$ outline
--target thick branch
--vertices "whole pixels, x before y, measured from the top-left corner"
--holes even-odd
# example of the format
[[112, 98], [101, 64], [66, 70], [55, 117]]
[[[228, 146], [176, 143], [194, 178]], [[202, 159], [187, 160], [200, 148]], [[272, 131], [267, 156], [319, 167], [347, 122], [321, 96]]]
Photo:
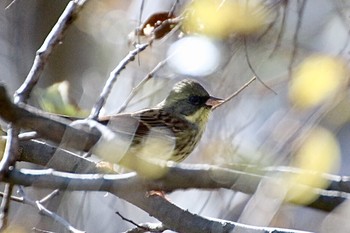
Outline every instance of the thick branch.
[[100, 133], [96, 131], [92, 132], [84, 132], [83, 130], [79, 130], [69, 126], [69, 121], [65, 119], [48, 114], [35, 109], [30, 111], [24, 108], [19, 107], [11, 102], [7, 94], [4, 86], [0, 84], [0, 117], [6, 121], [11, 123], [20, 128], [37, 131], [39, 137], [52, 141], [59, 144], [65, 137], [65, 146], [71, 148], [84, 151], [88, 151], [100, 138]]
[[51, 170], [40, 171], [34, 170], [14, 170], [9, 173], [9, 182], [29, 186], [33, 186], [57, 188], [64, 188], [72, 190], [99, 190], [108, 191], [126, 200], [142, 209], [158, 219], [171, 229], [180, 232], [196, 233], [199, 232], [230, 232], [234, 229], [242, 232], [276, 232], [287, 232], [296, 233], [301, 231], [286, 230], [273, 228], [254, 227], [227, 221], [219, 220], [211, 220], [189, 212], [180, 208], [161, 197], [156, 195], [147, 196], [145, 192], [145, 180], [133, 174], [119, 175], [82, 175], [62, 173]]
[[28, 162], [43, 166], [50, 167], [54, 168], [56, 170], [65, 172], [86, 173], [106, 173], [105, 169], [103, 169], [97, 166], [97, 163], [77, 155], [71, 152], [54, 146], [47, 143], [36, 140], [32, 140], [28, 141], [19, 141], [20, 152], [20, 156], [19, 161]]
[[[160, 179], [156, 180], [148, 180], [140, 178], [136, 174], [122, 175], [88, 175], [82, 176], [71, 174], [67, 177], [65, 173], [50, 171], [48, 173], [54, 176], [58, 175], [61, 186], [63, 188], [74, 183], [78, 185], [68, 187], [80, 190], [93, 190], [97, 187], [115, 187], [118, 189], [124, 189], [128, 190], [133, 189], [136, 191], [135, 186], [141, 189], [154, 190], [161, 190], [169, 192], [180, 189], [189, 189], [193, 188], [204, 189], [215, 189], [224, 188], [251, 194], [255, 192], [261, 180], [265, 176], [206, 165], [191, 165], [181, 164], [174, 166], [168, 165], [167, 170], [167, 174]], [[28, 152], [30, 148], [40, 148], [40, 146], [49, 147], [42, 152], [53, 152], [45, 155], [47, 160], [51, 157], [57, 157], [50, 161], [50, 166], [56, 169], [64, 167], [63, 171], [67, 171], [69, 167], [75, 167], [72, 171], [76, 170], [86, 172], [100, 172], [94, 163], [90, 161], [77, 156], [75, 154], [59, 149], [57, 153], [53, 153], [55, 148], [44, 144], [34, 145], [39, 142], [31, 141], [20, 144], [22, 153], [20, 158], [24, 161], [28, 161], [35, 162], [35, 160], [40, 160], [40, 156], [36, 156]], [[326, 190], [314, 189], [315, 194], [319, 196], [313, 203], [309, 204], [309, 207], [326, 211], [331, 211], [350, 197], [348, 193], [335, 190]], [[328, 180], [330, 183], [330, 187], [339, 186], [338, 183], [341, 182], [343, 187], [348, 188], [349, 183], [344, 181], [349, 179], [346, 177], [330, 176]], [[36, 180], [37, 176], [32, 176], [32, 183]], [[81, 159], [81, 164], [77, 167], [73, 165], [78, 163]], [[45, 184], [45, 175], [40, 178]], [[94, 182], [85, 180], [91, 178]], [[73, 164], [69, 166], [65, 167], [65, 164]], [[279, 171], [286, 173], [289, 171]], [[46, 185], [50, 185], [48, 180]], [[24, 154], [23, 154], [24, 151], [28, 151]]]

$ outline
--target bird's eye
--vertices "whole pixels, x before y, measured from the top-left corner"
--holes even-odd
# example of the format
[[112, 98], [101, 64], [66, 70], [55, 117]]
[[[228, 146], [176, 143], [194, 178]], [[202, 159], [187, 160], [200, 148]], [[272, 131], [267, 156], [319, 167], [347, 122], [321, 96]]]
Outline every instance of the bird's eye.
[[189, 102], [194, 105], [200, 105], [202, 101], [202, 98], [199, 96], [190, 96], [189, 98]]

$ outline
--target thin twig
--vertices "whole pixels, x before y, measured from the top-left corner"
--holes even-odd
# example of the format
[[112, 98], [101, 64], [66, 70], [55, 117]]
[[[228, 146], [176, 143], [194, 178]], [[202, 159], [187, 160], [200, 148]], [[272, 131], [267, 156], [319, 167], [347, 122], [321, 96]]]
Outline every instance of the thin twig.
[[[257, 38], [258, 43], [270, 30], [271, 29], [274, 27], [277, 22], [278, 17], [279, 19], [279, 13], [278, 9], [274, 18], [271, 23], [270, 22], [268, 26]], [[272, 14], [275, 8], [276, 9], [278, 4], [279, 6], [280, 4], [279, 0], [278, 2], [273, 3], [272, 2], [270, 6], [268, 5], [266, 6], [268, 10], [267, 10], [266, 14], [267, 13], [270, 11], [271, 15]]]
[[66, 220], [57, 214], [49, 210], [44, 206], [42, 204], [40, 201], [35, 201], [29, 198], [26, 194], [23, 188], [20, 185], [19, 190], [19, 192], [24, 199], [24, 203], [28, 204], [38, 209], [40, 214], [42, 214], [45, 216], [49, 217], [55, 221], [56, 221], [66, 228], [69, 232], [76, 233], [82, 233], [86, 232], [84, 231], [79, 230], [74, 227]]
[[118, 110], [117, 113], [119, 113], [125, 110], [125, 109], [134, 96], [138, 93], [142, 86], [152, 78], [157, 71], [165, 65], [169, 58], [166, 58], [166, 59], [160, 62], [155, 66], [153, 70], [148, 73], [132, 90], [129, 95], [126, 99], [125, 101]]
[[291, 77], [292, 73], [292, 70], [294, 62], [295, 61], [298, 49], [298, 40], [299, 34], [301, 27], [303, 15], [306, 4], [306, 0], [301, 0], [301, 4], [298, 0], [297, 5], [299, 5], [298, 14], [298, 18], [295, 32], [293, 38], [293, 46], [292, 53], [290, 61], [288, 68], [289, 77]]
[[[19, 203], [23, 203], [24, 201], [25, 200], [21, 197], [11, 195], [10, 197], [12, 201], [18, 202]], [[8, 194], [4, 192], [0, 192], [0, 197], [4, 197], [3, 198]]]
[[13, 184], [5, 184], [4, 194], [0, 207], [0, 231], [1, 231], [5, 230], [8, 226], [8, 218], [9, 208], [11, 197], [12, 192], [13, 188]]
[[249, 57], [247, 45], [246, 39], [244, 36], [244, 41], [245, 55], [248, 66], [253, 73], [257, 80], [266, 88], [272, 92], [276, 95], [278, 94], [271, 88], [266, 84], [265, 84], [255, 71], [255, 70], [252, 65]]
[[[143, 0], [141, 1], [140, 10], [138, 22], [138, 25], [136, 30], [141, 30], [142, 18], [142, 16], [144, 9], [145, 0]], [[140, 44], [140, 34], [141, 33], [137, 32], [138, 37], [137, 38], [137, 43]], [[139, 62], [139, 56], [138, 58], [138, 64]]]
[[209, 194], [206, 199], [205, 201], [198, 212], [198, 213], [200, 216], [206, 207], [207, 207], [211, 197], [212, 197], [213, 192], [209, 192]]
[[30, 94], [32, 90], [38, 81], [40, 76], [42, 73], [49, 57], [52, 53], [53, 49], [61, 42], [66, 31], [68, 27], [72, 24], [87, 1], [88, 0], [71, 0], [68, 4], [64, 11], [61, 15], [49, 34], [48, 35], [42, 45], [37, 51], [33, 64], [25, 80], [19, 89], [16, 91], [14, 100], [16, 104], [17, 103], [26, 101]]
[[33, 227], [35, 228], [32, 228], [33, 233], [34, 232], [43, 233], [55, 233], [55, 232], [44, 230], [37, 228]]
[[125, 217], [119, 212], [117, 212], [119, 211], [115, 212], [121, 219], [129, 223], [130, 223], [138, 228], [142, 229], [146, 231], [150, 230], [149, 229], [138, 224], [132, 220]]
[[337, 1], [333, 4], [335, 5], [335, 9], [339, 17], [340, 18], [343, 25], [347, 32], [347, 37], [345, 42], [342, 48], [339, 50], [338, 55], [339, 56], [343, 54], [348, 46], [350, 41], [350, 32], [348, 23], [348, 19], [347, 15], [343, 14], [346, 12], [342, 10], [344, 6], [343, 4], [341, 5], [337, 4], [340, 3]]
[[169, 16], [173, 15], [175, 11], [176, 7], [179, 3], [179, 0], [174, 0], [174, 2], [169, 12]]
[[42, 205], [43, 204], [48, 201], [57, 196], [58, 194], [59, 196], [59, 191], [60, 190], [56, 189], [50, 193], [39, 201]]
[[16, 1], [17, 0], [12, 0], [5, 8], [5, 10], [8, 10]]
[[282, 8], [282, 20], [280, 29], [276, 40], [275, 45], [270, 55], [269, 56], [270, 59], [281, 45], [282, 36], [283, 36], [286, 25], [287, 12], [286, 9], [288, 5], [288, 1], [285, 1], [285, 3], [283, 7]]
[[252, 83], [254, 81], [257, 79], [255, 75], [253, 78], [252, 78], [239, 89], [228, 97], [226, 98], [219, 104], [214, 107], [213, 110], [220, 106], [229, 101], [236, 96]]
[[136, 49], [132, 50], [128, 54], [118, 65], [110, 74], [108, 80], [107, 80], [98, 100], [93, 107], [89, 117], [91, 119], [97, 119], [101, 110], [105, 103], [112, 89], [114, 83], [116, 82], [117, 78], [123, 69], [125, 69], [127, 64], [134, 60], [136, 55], [143, 51], [144, 50], [149, 46], [149, 43], [143, 43], [145, 44], [137, 45]]
[[[69, 232], [76, 233], [83, 233], [86, 231], [82, 231], [78, 229], [77, 229], [74, 227], [67, 221], [63, 218], [57, 214], [49, 210], [45, 207], [38, 201], [35, 202], [36, 206], [40, 212], [42, 214], [53, 219], [54, 220], [58, 222], [66, 228]], [[35, 206], [34, 204], [33, 206]]]
[[[144, 10], [145, 0], [143, 0], [141, 1], [139, 17], [138, 22], [137, 29], [136, 27], [135, 32], [137, 36], [137, 44], [139, 45], [141, 43], [140, 34], [140, 30], [142, 30], [141, 26], [142, 24], [142, 15]], [[137, 62], [140, 67], [140, 57], [141, 56], [137, 55]]]

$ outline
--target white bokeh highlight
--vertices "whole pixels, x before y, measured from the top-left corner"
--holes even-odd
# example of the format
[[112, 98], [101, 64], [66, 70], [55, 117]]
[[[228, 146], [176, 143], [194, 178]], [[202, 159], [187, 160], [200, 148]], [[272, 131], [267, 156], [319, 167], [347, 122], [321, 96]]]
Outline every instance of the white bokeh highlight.
[[172, 44], [168, 50], [167, 56], [169, 57], [168, 63], [171, 68], [179, 74], [195, 76], [199, 76], [208, 75], [214, 72], [220, 63], [220, 55], [221, 53], [219, 48], [214, 41], [204, 37], [196, 36], [192, 36], [190, 37], [185, 37], [179, 40]]

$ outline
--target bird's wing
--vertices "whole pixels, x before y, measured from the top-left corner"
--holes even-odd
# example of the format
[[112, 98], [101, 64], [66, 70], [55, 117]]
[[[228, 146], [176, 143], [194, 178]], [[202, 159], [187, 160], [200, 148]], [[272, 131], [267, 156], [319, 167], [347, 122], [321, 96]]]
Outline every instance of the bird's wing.
[[175, 137], [174, 133], [186, 129], [187, 125], [186, 121], [182, 119], [160, 109], [146, 109], [134, 113], [128, 114], [120, 114], [108, 117], [101, 117], [98, 122], [108, 126], [113, 132], [123, 133], [127, 135], [132, 135], [136, 137], [142, 137], [147, 135], [155, 128], [166, 128], [171, 132], [169, 136]]
[[142, 148], [139, 147], [137, 153], [144, 157], [155, 158], [165, 160], [169, 160], [173, 153], [176, 143], [176, 137], [175, 133], [178, 131], [183, 130], [183, 127], [186, 123], [182, 119], [172, 115], [160, 109], [146, 109], [130, 114], [119, 114], [112, 117], [108, 122], [108, 117], [100, 119], [100, 122], [107, 125], [111, 130], [120, 134], [124, 134], [124, 136], [133, 140], [132, 146], [142, 145]]
[[103, 124], [109, 127], [113, 132], [124, 135], [130, 138], [134, 137], [136, 131], [139, 126], [140, 123], [138, 119], [133, 117], [129, 114], [117, 114], [119, 115], [101, 117], [98, 121]]

